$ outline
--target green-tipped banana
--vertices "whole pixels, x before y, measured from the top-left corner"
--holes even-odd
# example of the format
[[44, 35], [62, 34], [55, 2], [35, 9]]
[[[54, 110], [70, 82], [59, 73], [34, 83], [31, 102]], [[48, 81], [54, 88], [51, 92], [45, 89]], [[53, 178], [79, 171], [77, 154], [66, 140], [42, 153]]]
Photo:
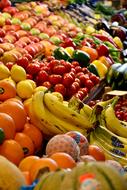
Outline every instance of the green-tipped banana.
[[92, 126], [88, 118], [81, 115], [75, 111], [69, 108], [68, 108], [62, 104], [62, 103], [58, 101], [57, 97], [56, 97], [50, 93], [45, 93], [44, 98], [44, 103], [49, 111], [53, 114], [60, 119], [61, 119], [65, 122], [70, 123], [76, 126], [77, 128], [85, 130], [92, 127]]
[[92, 109], [89, 105], [85, 104], [84, 103], [83, 108], [80, 109], [80, 114], [83, 115], [88, 116], [86, 117], [90, 118], [92, 113]]

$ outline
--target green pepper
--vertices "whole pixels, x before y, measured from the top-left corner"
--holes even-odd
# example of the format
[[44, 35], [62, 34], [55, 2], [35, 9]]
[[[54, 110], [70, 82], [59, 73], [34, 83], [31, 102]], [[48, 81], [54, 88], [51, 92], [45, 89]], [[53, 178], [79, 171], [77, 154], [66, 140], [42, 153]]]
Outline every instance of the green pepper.
[[71, 60], [71, 58], [68, 52], [62, 47], [59, 47], [55, 49], [54, 52], [54, 57], [59, 60], [64, 59], [62, 60], [69, 61]]
[[81, 67], [87, 67], [88, 66], [90, 61], [90, 57], [86, 52], [79, 50], [75, 50], [73, 54], [73, 57], [72, 57], [74, 61], [78, 61], [79, 62]]

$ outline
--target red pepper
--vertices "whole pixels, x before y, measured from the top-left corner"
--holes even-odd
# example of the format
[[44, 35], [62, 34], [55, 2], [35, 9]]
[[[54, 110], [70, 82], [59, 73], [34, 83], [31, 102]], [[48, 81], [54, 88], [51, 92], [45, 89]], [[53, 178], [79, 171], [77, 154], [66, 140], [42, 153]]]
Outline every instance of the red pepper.
[[99, 57], [104, 56], [108, 56], [109, 54], [109, 49], [105, 44], [101, 44], [97, 47], [96, 51], [97, 50]]
[[109, 37], [105, 36], [101, 34], [93, 34], [93, 36], [94, 36], [102, 41], [108, 41], [114, 45], [116, 47], [117, 47], [114, 41]]

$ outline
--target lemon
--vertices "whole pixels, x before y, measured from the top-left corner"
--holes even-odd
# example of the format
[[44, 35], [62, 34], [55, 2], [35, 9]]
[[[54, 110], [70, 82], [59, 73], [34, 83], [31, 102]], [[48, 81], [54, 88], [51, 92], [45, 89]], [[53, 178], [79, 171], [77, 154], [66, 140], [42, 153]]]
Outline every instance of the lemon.
[[35, 82], [33, 80], [29, 79], [26, 80], [33, 86], [33, 90], [34, 89], [37, 87]]
[[116, 37], [113, 38], [113, 40], [120, 49], [123, 49], [123, 44], [120, 38], [116, 36]]
[[49, 89], [47, 87], [43, 86], [38, 86], [40, 87], [36, 87], [34, 90], [34, 94], [35, 93], [39, 91], [45, 92]]
[[34, 90], [32, 85], [31, 84], [31, 83], [26, 80], [23, 80], [17, 83], [17, 93], [19, 97], [23, 99], [27, 99], [31, 97], [33, 93]]
[[19, 81], [27, 79], [26, 78], [26, 73], [25, 69], [20, 66], [15, 64], [15, 65], [12, 66], [11, 71], [11, 77], [15, 82], [19, 82]]
[[0, 64], [0, 80], [3, 79], [8, 78], [10, 76], [10, 72], [8, 68], [3, 64]]
[[90, 34], [95, 32], [95, 28], [94, 27], [89, 25], [90, 26], [87, 26], [85, 30], [86, 30], [86, 34]]
[[100, 60], [96, 60], [91, 63], [94, 64], [97, 68], [100, 78], [104, 78], [108, 70], [108, 69]]

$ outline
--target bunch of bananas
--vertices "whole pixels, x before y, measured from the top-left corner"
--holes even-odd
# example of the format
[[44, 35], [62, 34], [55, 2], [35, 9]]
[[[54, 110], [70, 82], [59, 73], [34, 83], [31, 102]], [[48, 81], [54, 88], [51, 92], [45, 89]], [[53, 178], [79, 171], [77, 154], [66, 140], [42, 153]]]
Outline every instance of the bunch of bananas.
[[[91, 144], [95, 144], [102, 148], [104, 151], [107, 159], [114, 159], [118, 161], [123, 165], [127, 165], [127, 122], [122, 121], [117, 118], [115, 114], [114, 107], [114, 106], [118, 100], [118, 97], [116, 97], [112, 99], [104, 102], [100, 102], [94, 107], [91, 119], [92, 122], [98, 122], [99, 125], [95, 128], [95, 130], [91, 132], [90, 137], [90, 142]], [[98, 111], [99, 109], [99, 113]]]
[[[33, 95], [29, 102], [29, 109], [28, 113], [32, 123], [36, 126], [41, 129], [43, 133], [49, 137], [59, 134], [65, 133], [69, 131], [77, 131], [85, 135], [87, 135], [87, 130], [92, 127], [92, 125], [89, 118], [92, 111], [92, 110], [89, 106], [84, 104], [78, 100], [78, 102], [75, 98], [70, 101], [71, 102], [63, 101], [61, 97], [57, 92], [56, 94], [49, 92], [38, 91], [33, 94]], [[83, 106], [78, 106], [81, 105]]]

